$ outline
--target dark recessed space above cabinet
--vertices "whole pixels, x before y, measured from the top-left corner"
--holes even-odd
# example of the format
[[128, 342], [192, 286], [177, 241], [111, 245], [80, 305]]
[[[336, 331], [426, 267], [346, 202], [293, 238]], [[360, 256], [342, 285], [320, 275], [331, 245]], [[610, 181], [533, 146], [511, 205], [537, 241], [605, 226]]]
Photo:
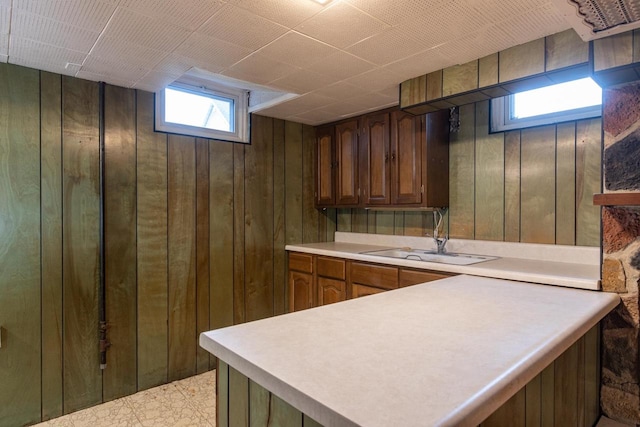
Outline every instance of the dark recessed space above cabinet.
[[414, 115], [397, 109], [377, 112], [316, 128], [316, 179], [315, 202], [317, 208], [338, 207], [392, 208], [434, 208], [447, 207], [449, 203], [449, 110], [442, 110], [424, 115]]

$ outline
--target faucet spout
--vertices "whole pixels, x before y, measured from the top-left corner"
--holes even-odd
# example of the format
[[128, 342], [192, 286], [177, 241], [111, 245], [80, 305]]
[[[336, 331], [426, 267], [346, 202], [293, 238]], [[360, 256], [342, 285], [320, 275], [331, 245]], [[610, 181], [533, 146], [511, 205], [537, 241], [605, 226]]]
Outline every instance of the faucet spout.
[[436, 243], [437, 251], [438, 254], [442, 254], [446, 252], [446, 244], [448, 241], [448, 236], [446, 236], [443, 238], [434, 237], [434, 242]]

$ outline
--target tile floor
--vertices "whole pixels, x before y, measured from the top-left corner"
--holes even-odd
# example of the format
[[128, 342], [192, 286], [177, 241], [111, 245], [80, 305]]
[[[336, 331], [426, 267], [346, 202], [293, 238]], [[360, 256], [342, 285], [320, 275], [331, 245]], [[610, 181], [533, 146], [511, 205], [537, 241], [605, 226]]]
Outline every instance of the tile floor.
[[[34, 426], [85, 427], [137, 427], [141, 426], [162, 427], [185, 427], [189, 426], [200, 427], [216, 427], [215, 386], [215, 370], [206, 373], [147, 390], [119, 399], [99, 405], [39, 424]], [[609, 419], [603, 416], [598, 422], [596, 427], [633, 427]]]
[[88, 427], [108, 427], [151, 426], [155, 427], [170, 426], [186, 427], [190, 426], [215, 427], [216, 423], [215, 398], [215, 370], [206, 373], [147, 390], [122, 398], [42, 423], [35, 426]]

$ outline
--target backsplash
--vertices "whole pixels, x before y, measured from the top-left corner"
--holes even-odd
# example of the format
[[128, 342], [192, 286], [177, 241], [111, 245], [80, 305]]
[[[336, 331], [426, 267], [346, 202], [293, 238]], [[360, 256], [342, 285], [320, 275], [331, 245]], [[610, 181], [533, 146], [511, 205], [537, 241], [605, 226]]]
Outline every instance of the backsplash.
[[[540, 127], [488, 134], [489, 101], [460, 106], [460, 132], [451, 134], [450, 145], [450, 203], [449, 212], [445, 219], [445, 226], [452, 238], [517, 242], [593, 246], [599, 246], [600, 238], [599, 207], [593, 206], [592, 196], [600, 190], [601, 118], [595, 118]], [[339, 209], [334, 212], [328, 210], [324, 215], [335, 215], [338, 231], [418, 236], [431, 235], [433, 227], [432, 212], [408, 212], [368, 211], [364, 209]]]

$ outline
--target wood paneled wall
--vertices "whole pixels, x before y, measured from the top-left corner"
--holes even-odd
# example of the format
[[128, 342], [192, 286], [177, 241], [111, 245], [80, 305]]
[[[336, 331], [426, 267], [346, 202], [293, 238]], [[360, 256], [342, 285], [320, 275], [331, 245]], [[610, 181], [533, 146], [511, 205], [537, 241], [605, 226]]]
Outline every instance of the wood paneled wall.
[[[450, 237], [454, 238], [536, 243], [595, 246], [600, 245], [600, 231], [599, 208], [592, 203], [592, 194], [600, 192], [601, 119], [597, 118], [492, 134], [488, 134], [489, 114], [489, 100], [460, 106], [460, 131], [450, 135], [450, 205], [447, 221]], [[337, 215], [337, 231], [347, 231], [419, 236], [432, 235], [433, 221], [431, 212], [378, 212], [359, 209], [339, 209]]]
[[99, 370], [98, 303], [100, 268], [99, 87], [97, 83], [0, 63], [0, 324], [2, 336], [0, 355], [0, 427], [31, 424], [213, 368], [216, 362], [196, 344], [199, 332], [282, 313], [287, 305], [285, 244], [323, 241], [335, 231], [335, 217], [313, 209], [313, 127], [253, 115], [251, 146], [153, 132], [154, 100], [150, 93], [106, 85], [104, 97], [105, 186], [104, 199], [106, 309], [110, 347], [105, 371]]

